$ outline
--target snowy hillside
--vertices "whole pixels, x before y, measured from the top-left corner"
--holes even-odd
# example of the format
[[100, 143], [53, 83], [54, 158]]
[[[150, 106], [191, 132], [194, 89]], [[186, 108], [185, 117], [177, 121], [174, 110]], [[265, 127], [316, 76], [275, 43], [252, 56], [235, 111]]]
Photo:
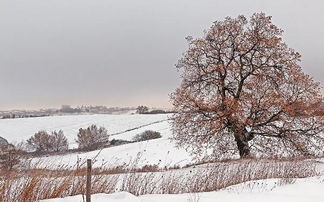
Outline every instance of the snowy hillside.
[[[84, 161], [89, 158], [93, 160], [93, 168], [100, 168], [108, 173], [99, 174], [94, 176], [96, 193], [92, 197], [94, 202], [112, 201], [125, 202], [160, 202], [164, 201], [177, 202], [191, 202], [234, 201], [286, 201], [312, 201], [316, 202], [324, 201], [324, 195], [321, 191], [324, 187], [324, 171], [323, 160], [288, 161], [256, 160], [219, 162], [192, 166], [178, 169], [137, 172], [118, 170], [122, 173], [109, 174], [109, 168], [121, 167], [130, 165], [134, 168], [141, 168], [146, 165], [156, 165], [161, 168], [179, 166], [195, 163], [191, 155], [182, 148], [177, 148], [170, 138], [172, 137], [169, 115], [90, 115], [58, 116], [24, 119], [0, 120], [1, 135], [11, 142], [17, 142], [27, 139], [37, 131], [42, 130], [50, 131], [57, 130], [63, 130], [67, 137], [71, 148], [76, 147], [75, 140], [78, 129], [87, 127], [92, 124], [106, 127], [112, 139], [132, 140], [135, 135], [147, 130], [152, 130], [160, 132], [162, 137], [157, 139], [120, 145], [89, 152], [76, 152], [31, 158], [31, 165], [41, 168], [53, 169], [56, 173], [62, 168], [72, 168], [72, 173], [56, 178], [39, 178], [36, 172], [33, 179], [37, 181], [36, 190], [43, 190], [38, 197], [47, 197], [46, 192], [51, 193], [58, 186], [66, 186], [60, 196], [67, 196], [63, 199], [58, 199], [56, 195], [55, 199], [45, 201], [72, 202], [83, 201], [83, 197], [77, 192], [84, 181], [82, 176], [73, 173], [77, 162]], [[32, 183], [27, 177], [19, 179], [9, 179], [10, 183], [18, 183], [22, 191]], [[293, 179], [289, 176], [303, 179]], [[192, 193], [194, 189], [199, 193]], [[75, 173], [79, 173], [76, 168]]]
[[[94, 114], [96, 115], [77, 115], [59, 116], [55, 116], [31, 118], [9, 119], [0, 119], [0, 136], [4, 137], [10, 142], [19, 142], [25, 140], [29, 138], [33, 135], [40, 130], [44, 130], [48, 132], [56, 130], [62, 130], [68, 139], [71, 147], [76, 147], [75, 141], [77, 133], [80, 128], [85, 128], [93, 124], [107, 128], [109, 134], [113, 134], [144, 125], [160, 121], [167, 120], [169, 115], [164, 114], [154, 115], [140, 115], [136, 114], [112, 115]], [[150, 129], [161, 130], [162, 134], [164, 129], [169, 129], [168, 123], [167, 125], [148, 127], [145, 129]], [[132, 137], [133, 133], [125, 134], [124, 139], [128, 139]], [[134, 133], [141, 132], [140, 131], [133, 131]]]
[[67, 165], [71, 166], [75, 165], [78, 159], [84, 160], [88, 158], [92, 159], [96, 157], [97, 162], [93, 166], [101, 166], [102, 161], [109, 165], [116, 166], [131, 162], [140, 155], [140, 158], [137, 166], [141, 166], [149, 164], [157, 164], [162, 167], [178, 165], [182, 166], [191, 163], [191, 158], [187, 152], [183, 149], [177, 149], [174, 143], [170, 141], [171, 134], [169, 118], [171, 116], [166, 114], [148, 115], [141, 115], [136, 114], [132, 115], [85, 115], [63, 116], [55, 116], [36, 118], [8, 119], [0, 120], [0, 134], [10, 142], [19, 142], [28, 139], [36, 132], [40, 130], [45, 130], [49, 132], [56, 130], [63, 130], [69, 142], [71, 148], [77, 148], [75, 141], [79, 128], [85, 128], [93, 124], [107, 128], [108, 132], [111, 136], [110, 139], [132, 140], [135, 135], [147, 130], [153, 130], [161, 133], [162, 138], [142, 142], [127, 144], [95, 151], [37, 158], [33, 161], [38, 163], [40, 159], [44, 167], [50, 166]]
[[[228, 202], [272, 202], [276, 201], [293, 202], [324, 202], [324, 196], [323, 192], [324, 188], [324, 178], [322, 177], [316, 178], [298, 179], [292, 184], [285, 184], [281, 179], [273, 179], [253, 181], [232, 186], [217, 192], [194, 193], [180, 194], [162, 194], [135, 196], [126, 192], [115, 193], [111, 194], [96, 194], [91, 197], [94, 202], [166, 202], [164, 201], [173, 202]], [[44, 202], [82, 202], [83, 200], [82, 195], [75, 196], [59, 199], [59, 198], [48, 200], [44, 200]]]
[[108, 167], [113, 167], [125, 164], [131, 163], [136, 160], [140, 160], [133, 166], [141, 167], [145, 165], [151, 165], [156, 164], [161, 167], [168, 166], [174, 166], [176, 165], [183, 166], [192, 162], [191, 159], [193, 158], [183, 149], [176, 149], [175, 144], [168, 139], [169, 129], [164, 131], [165, 133], [162, 132], [162, 138], [147, 141], [128, 144], [117, 146], [89, 152], [52, 156], [39, 158], [35, 158], [33, 162], [37, 163], [37, 166], [41, 166], [45, 167], [52, 166], [57, 167], [60, 165], [67, 165], [71, 166], [75, 165], [78, 159], [84, 161], [89, 158], [94, 160], [94, 157], [96, 161], [92, 167], [100, 167], [104, 163]]

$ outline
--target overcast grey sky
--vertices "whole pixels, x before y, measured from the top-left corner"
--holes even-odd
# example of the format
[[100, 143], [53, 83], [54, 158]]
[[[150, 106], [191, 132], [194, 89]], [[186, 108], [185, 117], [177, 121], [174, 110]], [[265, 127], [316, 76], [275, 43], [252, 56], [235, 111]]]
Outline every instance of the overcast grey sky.
[[300, 52], [303, 56], [302, 66], [306, 72], [312, 75], [315, 79], [324, 83], [324, 61], [322, 56], [324, 47], [324, 3], [320, 0], [180, 0], [0, 0], [0, 109], [58, 107], [62, 104], [80, 105], [84, 104], [118, 106], [135, 106], [142, 104], [153, 106], [170, 106], [168, 94], [174, 90], [179, 83], [179, 75], [174, 66], [181, 55], [186, 49], [187, 45], [184, 38], [189, 35], [196, 37], [202, 36], [204, 29], [208, 29], [213, 21], [220, 20], [227, 16], [250, 15], [255, 12], [264, 12], [269, 15], [273, 16], [273, 22], [285, 30], [284, 37], [289, 46]]

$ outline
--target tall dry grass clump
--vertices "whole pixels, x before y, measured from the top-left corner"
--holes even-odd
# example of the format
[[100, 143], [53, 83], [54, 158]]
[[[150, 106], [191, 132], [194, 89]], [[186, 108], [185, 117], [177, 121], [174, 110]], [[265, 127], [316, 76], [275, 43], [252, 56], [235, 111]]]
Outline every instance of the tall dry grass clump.
[[[10, 172], [2, 173], [0, 180], [0, 202], [7, 202], [17, 201], [21, 202], [32, 202], [43, 199], [63, 197], [81, 194], [85, 194], [86, 180], [85, 168], [74, 168], [70, 170], [64, 169], [67, 167], [61, 166], [57, 170], [43, 169], [33, 169], [22, 171], [16, 173]], [[113, 192], [119, 176], [107, 175], [94, 175], [92, 178], [92, 187], [94, 193], [108, 192], [109, 193]]]
[[243, 160], [204, 164], [198, 166], [194, 166], [183, 169], [176, 169], [162, 172], [152, 173], [135, 173], [123, 178], [122, 189], [136, 195], [151, 194], [173, 194], [195, 192], [206, 192], [219, 190], [227, 187], [233, 185], [253, 180], [257, 180], [273, 178], [301, 178], [318, 175], [316, 169], [316, 165], [313, 161], [305, 160], [257, 160], [252, 159], [248, 160]]
[[[92, 193], [110, 193], [118, 191], [126, 191], [135, 195], [152, 194], [172, 194], [194, 192], [203, 192], [214, 191], [247, 181], [274, 178], [288, 179], [297, 178], [302, 178], [317, 175], [315, 161], [311, 160], [261, 160], [251, 159], [249, 160], [242, 160], [222, 162], [217, 162], [191, 166], [179, 169], [172, 169], [162, 170], [158, 169], [156, 165], [140, 168], [130, 167], [130, 165], [121, 166], [113, 168], [97, 168], [93, 169], [92, 185]], [[0, 201], [7, 202], [17, 201], [28, 202], [44, 199], [63, 197], [85, 193], [86, 177], [86, 172], [84, 164], [80, 164], [71, 168], [62, 166], [56, 169], [32, 169], [16, 172], [7, 172], [1, 173], [0, 184]]]

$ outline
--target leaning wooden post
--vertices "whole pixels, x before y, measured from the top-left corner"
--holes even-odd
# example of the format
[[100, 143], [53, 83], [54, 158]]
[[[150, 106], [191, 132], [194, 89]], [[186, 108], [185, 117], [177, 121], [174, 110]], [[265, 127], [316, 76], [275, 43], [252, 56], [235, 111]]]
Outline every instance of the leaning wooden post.
[[92, 164], [91, 166], [92, 162], [91, 159], [87, 159], [87, 174], [86, 189], [86, 202], [91, 202], [91, 174]]

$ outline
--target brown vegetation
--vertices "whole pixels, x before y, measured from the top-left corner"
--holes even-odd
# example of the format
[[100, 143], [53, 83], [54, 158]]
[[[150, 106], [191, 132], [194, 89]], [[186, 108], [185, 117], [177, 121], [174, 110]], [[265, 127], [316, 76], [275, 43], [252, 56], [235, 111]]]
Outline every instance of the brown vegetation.
[[[205, 192], [218, 190], [236, 184], [252, 180], [266, 179], [271, 178], [285, 178], [290, 179], [317, 175], [314, 161], [306, 160], [257, 160], [252, 159], [245, 160], [222, 162], [192, 166], [187, 168], [162, 171], [158, 169], [156, 165], [146, 166], [141, 169], [133, 169], [127, 165], [116, 168], [97, 168], [93, 170], [92, 187], [92, 193], [110, 193], [118, 191], [126, 191], [136, 195], [151, 194], [169, 194], [193, 192]], [[62, 197], [85, 193], [85, 175], [86, 171], [83, 163], [71, 168], [63, 166], [55, 170], [51, 169], [32, 169], [18, 173], [14, 172], [9, 172], [1, 173], [0, 190], [0, 201], [8, 202], [15, 201], [27, 202], [43, 199]]]
[[25, 152], [23, 151], [11, 144], [7, 144], [9, 145], [3, 146], [0, 149], [0, 170], [10, 171], [14, 169], [20, 162], [21, 160], [21, 155]]

